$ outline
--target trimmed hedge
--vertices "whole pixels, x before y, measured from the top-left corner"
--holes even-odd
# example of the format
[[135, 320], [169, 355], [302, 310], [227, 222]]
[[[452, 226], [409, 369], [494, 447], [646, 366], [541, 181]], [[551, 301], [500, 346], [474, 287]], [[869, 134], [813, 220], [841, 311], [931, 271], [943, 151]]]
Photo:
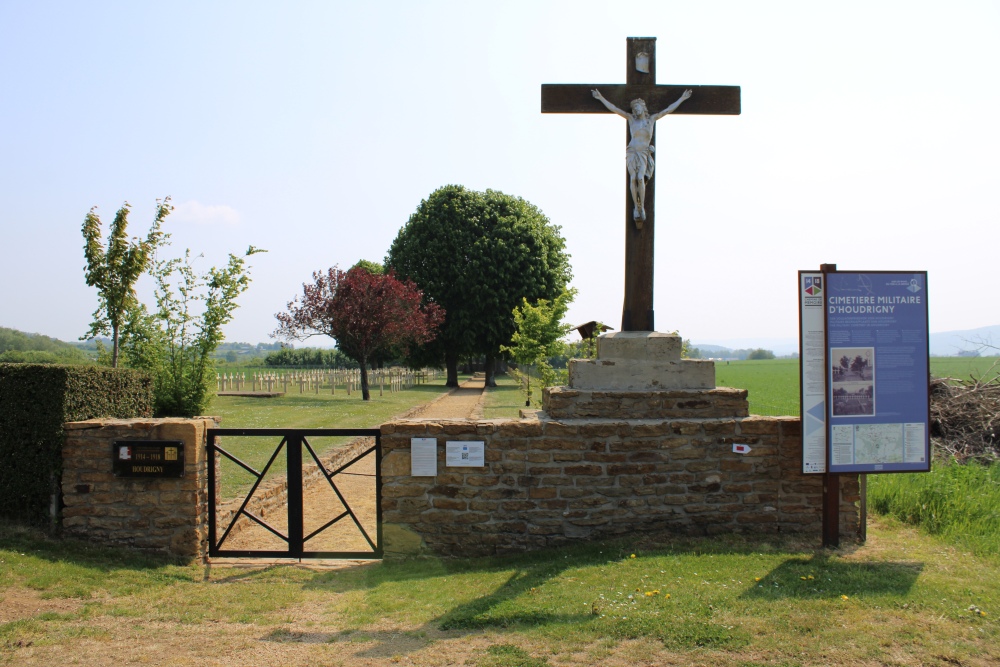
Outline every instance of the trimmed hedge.
[[0, 364], [0, 516], [28, 523], [42, 523], [48, 520], [51, 493], [61, 474], [64, 423], [102, 417], [115, 418], [151, 417], [153, 403], [152, 380], [148, 375], [131, 370], [89, 366], [22, 364]]

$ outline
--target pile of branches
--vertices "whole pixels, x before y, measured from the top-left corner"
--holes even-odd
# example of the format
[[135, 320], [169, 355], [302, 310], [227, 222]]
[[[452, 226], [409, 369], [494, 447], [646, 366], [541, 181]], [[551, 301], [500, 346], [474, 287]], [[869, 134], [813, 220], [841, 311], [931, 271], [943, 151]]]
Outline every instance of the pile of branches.
[[1000, 376], [995, 376], [988, 380], [983, 379], [992, 375], [992, 370], [978, 378], [974, 376], [967, 380], [959, 380], [951, 378], [936, 378], [931, 381], [930, 392], [931, 436], [936, 454], [953, 457], [961, 463], [973, 460], [988, 464], [1000, 460]]

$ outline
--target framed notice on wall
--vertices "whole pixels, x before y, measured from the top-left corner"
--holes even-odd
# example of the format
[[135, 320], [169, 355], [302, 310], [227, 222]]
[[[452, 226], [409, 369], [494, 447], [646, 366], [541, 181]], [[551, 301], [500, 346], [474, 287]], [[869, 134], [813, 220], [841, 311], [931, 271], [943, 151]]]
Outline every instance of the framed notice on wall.
[[927, 472], [930, 468], [927, 272], [836, 271], [823, 273], [823, 289], [825, 344], [827, 470], [832, 473]]

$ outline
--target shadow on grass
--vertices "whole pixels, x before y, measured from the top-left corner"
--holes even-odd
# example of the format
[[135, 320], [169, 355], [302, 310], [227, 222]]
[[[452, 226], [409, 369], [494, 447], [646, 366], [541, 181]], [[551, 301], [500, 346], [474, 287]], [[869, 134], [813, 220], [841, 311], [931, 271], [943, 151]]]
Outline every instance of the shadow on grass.
[[[724, 625], [713, 619], [709, 606], [699, 612], [667, 617], [656, 613], [603, 614], [605, 601], [590, 603], [567, 613], [562, 602], [530, 601], [547, 584], [570, 570], [628, 563], [642, 563], [643, 559], [678, 556], [743, 555], [750, 557], [763, 554], [791, 559], [768, 575], [768, 581], [800, 581], [798, 571], [809, 569], [834, 575], [838, 582], [855, 581], [852, 592], [869, 585], [868, 578], [884, 578], [882, 591], [905, 593], [913, 583], [921, 567], [903, 566], [897, 576], [885, 577], [888, 566], [836, 563], [829, 554], [819, 553], [804, 557], [802, 542], [776, 537], [766, 539], [738, 536], [696, 538], [669, 536], [648, 536], [641, 540], [621, 540], [577, 545], [517, 555], [464, 560], [422, 559], [383, 562], [361, 571], [340, 571], [318, 574], [303, 585], [308, 588], [340, 592], [360, 590], [373, 597], [373, 607], [381, 607], [380, 595], [392, 595], [388, 590], [378, 591], [384, 585], [453, 577], [465, 574], [503, 574], [503, 578], [486, 593], [453, 605], [418, 628], [418, 632], [428, 634], [441, 631], [463, 635], [488, 630], [500, 632], [540, 628], [590, 631], [615, 640], [646, 638], [662, 641], [666, 647], [681, 650], [703, 647], [732, 650], [749, 644], [750, 636], [738, 627]], [[376, 644], [356, 652], [357, 657], [384, 657], [398, 654], [401, 647], [381, 641], [377, 634], [360, 629], [329, 637], [326, 641], [358, 641], [358, 636]], [[638, 561], [630, 558], [635, 551], [641, 553]], [[776, 597], [768, 591], [759, 597]], [[596, 589], [584, 595], [597, 596]]]
[[797, 599], [827, 599], [841, 595], [852, 597], [891, 595], [904, 596], [910, 592], [924, 568], [923, 563], [906, 561], [874, 562], [865, 563], [845, 562], [832, 558], [829, 553], [821, 552], [812, 556], [787, 559], [757, 582], [755, 587], [749, 589], [739, 597], [752, 600]]

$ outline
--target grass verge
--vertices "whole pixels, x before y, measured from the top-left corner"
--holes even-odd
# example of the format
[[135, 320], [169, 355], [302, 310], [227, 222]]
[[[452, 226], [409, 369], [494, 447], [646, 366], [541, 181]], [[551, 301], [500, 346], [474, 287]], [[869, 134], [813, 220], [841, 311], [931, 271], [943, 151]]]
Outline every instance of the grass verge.
[[[278, 647], [289, 664], [468, 664], [486, 666], [582, 664], [703, 664], [712, 666], [858, 664], [992, 664], [1000, 659], [1000, 590], [996, 586], [1000, 563], [952, 548], [891, 519], [880, 519], [870, 528], [868, 545], [827, 552], [779, 537], [670, 538], [649, 536], [507, 557], [461, 561], [427, 559], [379, 563], [332, 571], [316, 571], [296, 566], [264, 566], [247, 569], [213, 569], [121, 554], [72, 542], [54, 542], [36, 533], [0, 525], [0, 592], [6, 602], [31, 597], [41, 606], [0, 622], [0, 664], [56, 664], [69, 655], [82, 665], [118, 664], [138, 655], [169, 655], [174, 664], [266, 664]], [[70, 612], [53, 613], [44, 606], [71, 597], [80, 605]]]
[[996, 558], [1000, 555], [1000, 465], [985, 466], [975, 462], [960, 464], [952, 462], [937, 462], [929, 473], [880, 475], [869, 476], [868, 489], [869, 506], [875, 512], [917, 525], [922, 529], [981, 556]]

